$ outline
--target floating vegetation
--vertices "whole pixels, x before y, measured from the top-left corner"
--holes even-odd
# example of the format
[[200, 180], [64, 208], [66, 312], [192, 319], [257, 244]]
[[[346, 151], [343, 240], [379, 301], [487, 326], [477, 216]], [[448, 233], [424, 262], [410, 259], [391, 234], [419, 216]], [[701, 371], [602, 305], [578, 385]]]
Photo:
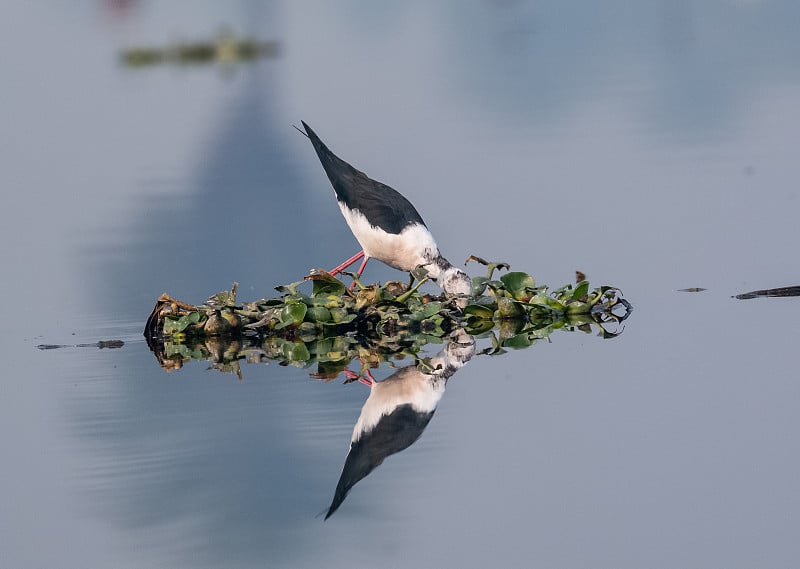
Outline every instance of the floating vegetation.
[[261, 58], [274, 57], [278, 54], [279, 48], [278, 43], [273, 41], [258, 41], [252, 38], [236, 38], [228, 33], [221, 33], [217, 39], [211, 41], [183, 42], [163, 48], [142, 46], [125, 49], [121, 53], [121, 61], [125, 66], [137, 68], [162, 64], [190, 65], [224, 63], [237, 63], [254, 61]]
[[[557, 330], [590, 332], [596, 327], [603, 338], [611, 338], [622, 332], [620, 325], [633, 309], [617, 288], [608, 286], [592, 288], [586, 279], [549, 291], [548, 287], [537, 285], [532, 275], [521, 272], [507, 272], [496, 279], [495, 270], [510, 268], [504, 263], [490, 263], [473, 256], [469, 260], [487, 265], [487, 275], [473, 278], [473, 295], [469, 299], [423, 294], [418, 289], [427, 279], [424, 269], [415, 270], [416, 284], [391, 281], [384, 284], [363, 285], [353, 274], [357, 288], [352, 292], [344, 282], [323, 271], [317, 271], [297, 282], [277, 287], [281, 297], [247, 302], [238, 302], [236, 282], [231, 290], [217, 293], [198, 306], [179, 301], [164, 293], [158, 300], [146, 324], [144, 335], [162, 367], [169, 371], [180, 368], [184, 362], [194, 359], [211, 360], [212, 366], [222, 371], [240, 374], [239, 362], [277, 361], [284, 365], [307, 367], [316, 365], [315, 377], [332, 380], [356, 357], [366, 366], [399, 357], [416, 357], [428, 343], [441, 343], [453, 330], [462, 329], [472, 336], [491, 337], [493, 345], [483, 352], [496, 355], [511, 349], [527, 348]], [[301, 292], [301, 286], [306, 288], [309, 281], [311, 292]]]

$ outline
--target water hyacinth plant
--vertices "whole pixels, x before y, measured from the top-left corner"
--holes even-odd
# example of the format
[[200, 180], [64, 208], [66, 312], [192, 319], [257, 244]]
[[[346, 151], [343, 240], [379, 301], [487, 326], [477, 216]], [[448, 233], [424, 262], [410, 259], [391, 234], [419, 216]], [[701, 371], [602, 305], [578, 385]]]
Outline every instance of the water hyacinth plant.
[[517, 349], [528, 347], [557, 329], [589, 331], [596, 326], [603, 337], [615, 337], [620, 331], [612, 329], [630, 314], [632, 307], [616, 287], [604, 286], [591, 289], [588, 281], [579, 273], [579, 282], [550, 291], [525, 272], [507, 272], [496, 279], [494, 275], [497, 270], [511, 268], [505, 263], [489, 263], [477, 257], [469, 258], [488, 267], [486, 275], [473, 278], [472, 296], [468, 299], [422, 293], [419, 288], [426, 280], [426, 271], [417, 268], [408, 284], [396, 281], [363, 285], [354, 274], [356, 289], [351, 291], [345, 283], [324, 271], [316, 271], [300, 281], [277, 287], [280, 297], [239, 303], [236, 282], [231, 290], [217, 293], [198, 306], [179, 301], [164, 293], [158, 300], [146, 324], [145, 333], [148, 343], [162, 366], [171, 371], [190, 359], [209, 359], [219, 370], [239, 373], [239, 360], [253, 362], [274, 360], [303, 367], [317, 364], [316, 377], [329, 379], [339, 374], [353, 358], [375, 363], [397, 356], [416, 356], [427, 343], [440, 343], [453, 329], [462, 328], [470, 335], [492, 337], [492, 346], [486, 353], [501, 354], [508, 348]]

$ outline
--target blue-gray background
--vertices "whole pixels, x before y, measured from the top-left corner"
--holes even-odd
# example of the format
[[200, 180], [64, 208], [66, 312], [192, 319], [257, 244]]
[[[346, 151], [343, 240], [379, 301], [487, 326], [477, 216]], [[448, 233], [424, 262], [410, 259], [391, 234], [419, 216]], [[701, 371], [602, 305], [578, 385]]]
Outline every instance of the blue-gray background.
[[[800, 388], [796, 370], [799, 305], [793, 298], [739, 302], [730, 296], [750, 289], [796, 284], [800, 121], [800, 6], [788, 1], [473, 2], [411, 2], [395, 9], [364, 2], [158, 2], [4, 3], [0, 25], [2, 87], [0, 148], [3, 378], [0, 384], [0, 567], [178, 567], [791, 567], [800, 556], [800, 461], [798, 455]], [[357, 251], [310, 145], [289, 125], [307, 120], [340, 156], [411, 198], [454, 263], [476, 253], [533, 273], [541, 283], [564, 284], [581, 268], [593, 282], [619, 285], [637, 308], [621, 338], [609, 342], [576, 333], [500, 358], [475, 358], [454, 379], [423, 439], [358, 485], [329, 522], [314, 517], [330, 500], [366, 388], [315, 382], [304, 369], [248, 365], [243, 383], [196, 364], [167, 376], [138, 337], [144, 320], [162, 290], [196, 303], [237, 279], [243, 297], [270, 296], [273, 285], [295, 280], [311, 267], [330, 265]], [[245, 66], [126, 69], [116, 59], [122, 47], [213, 37], [223, 28], [281, 43], [280, 57]], [[37, 343], [79, 343], [111, 338], [127, 340], [124, 349], [36, 351]], [[397, 274], [377, 263], [367, 268], [369, 281]], [[697, 286], [710, 289], [700, 295], [675, 291]]]

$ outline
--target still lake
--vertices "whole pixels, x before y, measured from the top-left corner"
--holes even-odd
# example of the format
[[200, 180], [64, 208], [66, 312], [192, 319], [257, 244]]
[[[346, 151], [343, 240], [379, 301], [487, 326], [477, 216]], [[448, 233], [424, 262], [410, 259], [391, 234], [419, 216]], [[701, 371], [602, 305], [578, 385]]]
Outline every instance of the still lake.
[[[735, 300], [733, 294], [800, 283], [797, 259], [800, 120], [800, 5], [787, 1], [540, 3], [474, 1], [388, 7], [355, 2], [149, 3], [145, 2], [5, 3], [0, 25], [2, 83], [0, 158], [3, 199], [0, 250], [6, 319], [0, 343], [5, 370], [0, 396], [0, 566], [9, 568], [308, 567], [791, 567], [800, 556], [799, 380], [794, 352], [800, 330], [800, 300], [791, 298]], [[416, 205], [447, 257], [457, 264], [471, 254], [504, 261], [554, 287], [570, 282], [578, 268], [594, 283], [619, 286], [636, 309], [618, 339], [557, 331], [548, 342], [498, 357], [474, 356], [451, 380], [422, 438], [359, 482], [334, 517], [324, 521], [368, 387], [314, 380], [306, 368], [244, 364], [242, 381], [197, 362], [165, 374], [140, 336], [145, 320], [161, 291], [195, 304], [238, 281], [244, 300], [276, 295], [272, 287], [297, 280], [313, 267], [329, 267], [358, 251], [309, 142], [290, 126], [305, 119], [339, 156], [406, 195]], [[124, 66], [121, 49], [215, 38], [222, 29], [278, 44], [277, 53], [252, 63]], [[72, 348], [38, 351], [37, 344], [75, 344], [124, 340], [122, 349]], [[398, 273], [374, 261], [365, 270], [368, 282], [398, 278]]]

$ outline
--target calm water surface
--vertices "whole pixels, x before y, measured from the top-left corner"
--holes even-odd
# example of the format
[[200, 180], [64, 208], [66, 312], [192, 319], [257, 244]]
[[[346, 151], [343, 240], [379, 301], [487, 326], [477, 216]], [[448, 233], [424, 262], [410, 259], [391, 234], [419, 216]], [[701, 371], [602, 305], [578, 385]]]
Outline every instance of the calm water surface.
[[[553, 567], [791, 567], [800, 554], [800, 460], [797, 452], [800, 394], [795, 358], [800, 306], [793, 298], [734, 301], [736, 292], [800, 283], [796, 261], [800, 114], [800, 40], [795, 30], [800, 8], [788, 1], [604, 3], [475, 2], [442, 4], [412, 3], [396, 10], [347, 2], [197, 4], [191, 9], [135, 2], [97, 2], [74, 6], [12, 2], [4, 6], [0, 157], [4, 201], [0, 251], [6, 316], [2, 344], [5, 372], [0, 395], [0, 566], [5, 567]], [[457, 262], [471, 254], [505, 261], [557, 287], [581, 268], [593, 282], [619, 285], [636, 308], [621, 337], [607, 342], [591, 335], [556, 333], [551, 342], [496, 358], [475, 356], [452, 380], [421, 440], [362, 480], [330, 521], [317, 516], [329, 505], [367, 389], [359, 384], [318, 383], [303, 368], [245, 365], [243, 382], [198, 363], [166, 375], [139, 337], [145, 319], [161, 291], [194, 303], [238, 280], [242, 297], [258, 299], [316, 266], [330, 265], [357, 251], [310, 145], [290, 125], [307, 120], [339, 156], [400, 190], [416, 204], [448, 257]], [[120, 48], [215, 36], [221, 27], [280, 42], [280, 56], [249, 65], [125, 68], [117, 62]], [[122, 349], [35, 350], [40, 343], [74, 344], [114, 338], [126, 341]], [[377, 263], [367, 268], [370, 281], [397, 276]], [[701, 294], [675, 292], [684, 287], [707, 287]]]

